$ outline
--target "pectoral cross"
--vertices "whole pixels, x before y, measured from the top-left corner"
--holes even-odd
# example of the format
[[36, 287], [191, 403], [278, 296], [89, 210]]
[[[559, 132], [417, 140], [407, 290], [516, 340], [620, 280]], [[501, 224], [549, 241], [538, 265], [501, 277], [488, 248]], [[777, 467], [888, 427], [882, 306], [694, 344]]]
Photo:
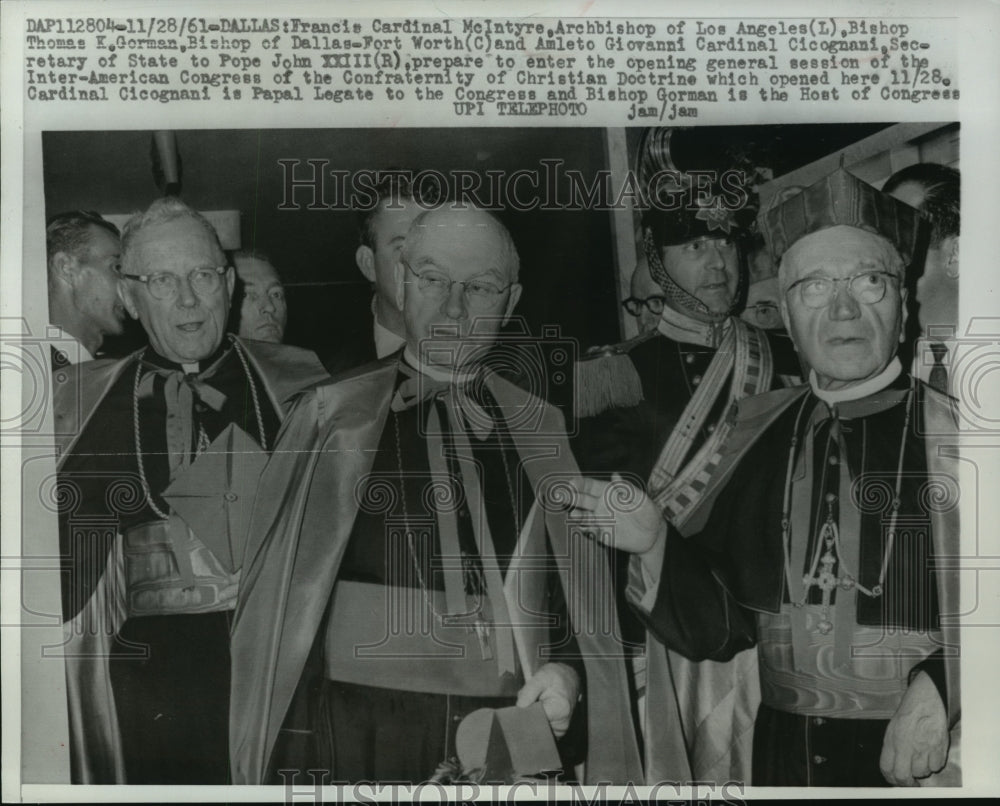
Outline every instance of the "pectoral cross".
[[470, 632], [474, 632], [478, 640], [482, 660], [493, 660], [493, 653], [489, 639], [492, 632], [492, 624], [484, 615], [479, 608], [475, 614], [449, 615], [443, 616], [442, 623], [446, 626], [460, 626], [464, 624]]
[[806, 596], [803, 603], [807, 600], [809, 587], [817, 586], [822, 592], [822, 615], [817, 627], [818, 632], [825, 635], [831, 632], [833, 625], [830, 619], [831, 592], [838, 587], [838, 580], [834, 570], [837, 559], [833, 551], [836, 543], [836, 525], [830, 516], [821, 529], [819, 538], [825, 550], [820, 559], [820, 566], [815, 576], [805, 575], [803, 580]]
[[472, 627], [476, 634], [479, 642], [481, 654], [483, 660], [490, 660], [494, 657], [489, 641], [491, 630], [491, 624], [479, 613]]
[[469, 630], [475, 632], [479, 643], [481, 654], [483, 660], [491, 660], [493, 655], [489, 640], [491, 632], [491, 624], [482, 613], [482, 601], [486, 594], [487, 589], [481, 566], [477, 559], [463, 551], [462, 556], [463, 574], [466, 593], [470, 600], [476, 599], [478, 604], [474, 619], [469, 621]]

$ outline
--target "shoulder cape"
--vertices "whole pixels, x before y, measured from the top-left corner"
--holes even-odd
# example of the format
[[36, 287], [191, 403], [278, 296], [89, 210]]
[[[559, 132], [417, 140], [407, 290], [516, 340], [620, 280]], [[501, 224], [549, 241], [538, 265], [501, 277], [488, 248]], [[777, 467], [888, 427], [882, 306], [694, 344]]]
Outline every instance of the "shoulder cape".
[[[960, 678], [958, 666], [959, 642], [959, 574], [955, 558], [961, 556], [959, 509], [954, 503], [950, 506], [930, 507], [930, 516], [934, 545], [935, 567], [948, 692], [948, 709], [951, 722], [957, 721], [960, 713]], [[714, 503], [742, 457], [783, 411], [810, 391], [807, 384], [799, 387], [777, 390], [740, 401], [736, 425], [727, 444], [724, 459], [699, 509], [685, 527], [685, 534], [694, 534], [704, 525]], [[920, 381], [916, 381], [917, 402], [923, 403], [916, 412], [921, 418], [929, 476], [950, 479], [958, 486], [958, 423], [954, 400]]]
[[[371, 468], [390, 408], [399, 358], [392, 357], [302, 396], [288, 418], [279, 444], [263, 474], [245, 559], [232, 639], [231, 752], [234, 783], [255, 784], [263, 782], [273, 747], [326, 610], [358, 509], [357, 488]], [[640, 779], [641, 771], [629, 714], [623, 659], [611, 651], [588, 653], [583, 642], [592, 637], [582, 632], [578, 636], [587, 669], [590, 748], [587, 773], [617, 782]], [[532, 435], [545, 449], [524, 466], [530, 477], [546, 479], [546, 472], [569, 455], [561, 418], [554, 408], [494, 375], [489, 386], [505, 413], [508, 426], [529, 407], [543, 418]], [[544, 512], [551, 541], [561, 528], [565, 540], [565, 513]]]
[[[70, 731], [72, 779], [74, 783], [125, 783], [125, 771], [117, 723], [117, 714], [108, 671], [108, 657], [113, 636], [126, 618], [124, 603], [124, 568], [119, 537], [109, 557], [102, 578], [90, 599], [77, 618], [64, 624], [66, 673]], [[135, 363], [142, 350], [122, 359], [87, 362], [60, 370], [54, 395], [54, 423], [58, 450], [57, 469], [61, 467], [114, 383]], [[303, 388], [329, 377], [312, 352], [289, 346], [240, 340], [279, 418], [283, 418], [289, 399]]]

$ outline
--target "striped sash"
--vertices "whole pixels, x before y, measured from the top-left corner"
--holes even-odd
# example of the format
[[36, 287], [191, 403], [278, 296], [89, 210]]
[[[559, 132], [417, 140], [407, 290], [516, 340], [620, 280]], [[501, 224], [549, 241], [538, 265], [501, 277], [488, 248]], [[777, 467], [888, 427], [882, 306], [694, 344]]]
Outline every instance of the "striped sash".
[[734, 424], [734, 418], [727, 415], [721, 418], [710, 435], [692, 459], [681, 469], [682, 463], [731, 376], [728, 412], [739, 399], [766, 391], [770, 388], [773, 372], [773, 362], [769, 346], [763, 332], [733, 317], [730, 327], [711, 362], [702, 382], [685, 408], [682, 418], [669, 437], [649, 476], [649, 494], [673, 526], [680, 528], [697, 506], [721, 460], [721, 450]]

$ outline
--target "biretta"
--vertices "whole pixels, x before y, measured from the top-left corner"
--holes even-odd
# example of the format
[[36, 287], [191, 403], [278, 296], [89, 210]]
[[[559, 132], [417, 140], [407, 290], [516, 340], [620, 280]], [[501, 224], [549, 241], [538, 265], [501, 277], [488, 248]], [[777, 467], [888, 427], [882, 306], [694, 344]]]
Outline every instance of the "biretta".
[[895, 246], [906, 265], [910, 263], [915, 249], [919, 230], [920, 218], [916, 210], [862, 181], [841, 167], [826, 177], [767, 210], [763, 217], [763, 233], [776, 263], [795, 242], [808, 235], [833, 226], [852, 226], [886, 238]]

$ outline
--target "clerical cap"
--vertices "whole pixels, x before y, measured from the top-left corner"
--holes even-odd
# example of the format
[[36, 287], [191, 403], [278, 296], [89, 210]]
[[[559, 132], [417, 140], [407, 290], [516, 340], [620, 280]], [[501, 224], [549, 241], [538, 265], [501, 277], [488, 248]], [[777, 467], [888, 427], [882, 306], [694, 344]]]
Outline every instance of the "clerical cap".
[[762, 218], [763, 233], [776, 263], [787, 250], [799, 239], [823, 229], [841, 225], [854, 227], [882, 236], [895, 246], [905, 265], [909, 264], [913, 256], [919, 229], [919, 215], [916, 210], [855, 177], [841, 167], [834, 172], [796, 194], [790, 196], [767, 210]]

